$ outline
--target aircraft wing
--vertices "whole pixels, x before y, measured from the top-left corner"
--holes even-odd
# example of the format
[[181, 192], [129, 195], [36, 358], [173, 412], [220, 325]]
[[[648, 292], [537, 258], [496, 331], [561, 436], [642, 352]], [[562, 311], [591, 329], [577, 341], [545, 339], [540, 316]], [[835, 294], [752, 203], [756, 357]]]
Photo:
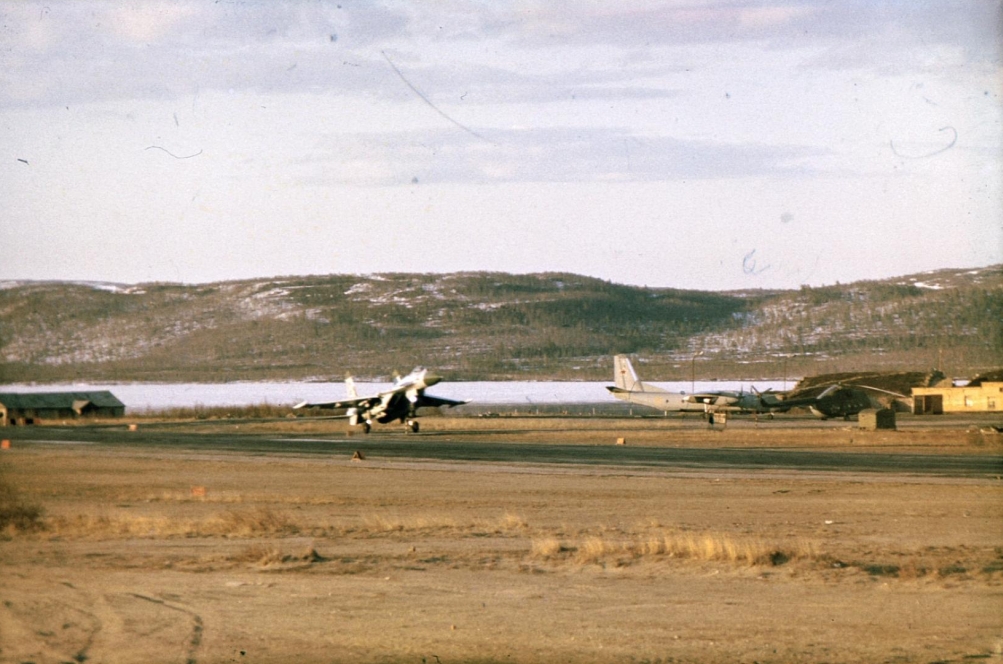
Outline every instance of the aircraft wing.
[[442, 407], [440, 406], [452, 407], [461, 405], [471, 402], [468, 400], [463, 400], [459, 401], [426, 395], [420, 395], [417, 399], [415, 406], [416, 408], [427, 407]]
[[339, 401], [327, 402], [303, 402], [298, 404], [293, 407], [294, 409], [311, 408], [333, 409], [346, 408], [369, 408], [380, 401], [380, 397], [364, 397]]

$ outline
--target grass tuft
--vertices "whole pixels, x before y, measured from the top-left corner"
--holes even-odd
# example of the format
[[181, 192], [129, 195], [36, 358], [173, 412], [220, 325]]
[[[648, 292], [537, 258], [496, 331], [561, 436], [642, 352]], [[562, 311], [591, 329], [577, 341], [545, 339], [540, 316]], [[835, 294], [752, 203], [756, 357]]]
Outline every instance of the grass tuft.
[[625, 549], [621, 544], [610, 541], [601, 537], [592, 536], [586, 539], [577, 549], [577, 560], [583, 564], [598, 563], [602, 562], [616, 552], [621, 552]]
[[208, 523], [209, 527], [216, 525], [221, 529], [213, 534], [222, 534], [232, 536], [242, 536], [266, 534], [295, 534], [299, 532], [299, 526], [291, 521], [287, 516], [267, 508], [260, 508], [247, 512], [230, 511]]
[[274, 545], [268, 544], [254, 544], [229, 558], [234, 562], [247, 563], [258, 565], [266, 565], [280, 562], [282, 557], [282, 553], [280, 549]]
[[285, 554], [282, 549], [272, 544], [253, 544], [230, 558], [234, 562], [242, 562], [264, 567], [274, 565], [301, 563], [313, 563], [325, 560], [313, 547], [307, 547], [298, 554]]
[[535, 558], [547, 559], [556, 557], [567, 550], [557, 538], [551, 537], [540, 539], [533, 539], [531, 547], [531, 555]]
[[501, 519], [499, 525], [499, 529], [502, 531], [525, 530], [529, 526], [525, 519], [520, 516], [509, 513], [506, 513]]
[[364, 518], [363, 523], [366, 530], [381, 533], [385, 533], [457, 528], [456, 523], [452, 518], [439, 516], [416, 516], [404, 517], [375, 514]]

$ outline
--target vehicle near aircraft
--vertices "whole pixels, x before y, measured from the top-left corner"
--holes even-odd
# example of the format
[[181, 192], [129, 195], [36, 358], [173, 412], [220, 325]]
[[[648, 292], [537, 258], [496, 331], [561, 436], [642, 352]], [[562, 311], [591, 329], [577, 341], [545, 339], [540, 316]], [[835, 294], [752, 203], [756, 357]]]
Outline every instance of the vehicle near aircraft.
[[423, 367], [417, 367], [406, 376], [396, 378], [392, 388], [373, 395], [358, 397], [352, 376], [346, 377], [346, 387], [348, 398], [338, 401], [318, 403], [305, 402], [295, 405], [294, 409], [314, 408], [331, 409], [346, 409], [346, 417], [352, 426], [361, 425], [365, 433], [369, 433], [374, 420], [381, 423], [387, 423], [397, 420], [406, 425], [406, 430], [416, 433], [420, 430], [416, 412], [421, 408], [452, 407], [464, 404], [469, 402], [446, 399], [425, 394], [425, 390], [441, 381], [441, 377], [431, 373]]
[[715, 391], [689, 393], [681, 392], [676, 393], [642, 382], [638, 377], [628, 357], [624, 355], [615, 355], [614, 360], [614, 386], [606, 386], [615, 398], [634, 404], [642, 405], [667, 412], [697, 412], [701, 413], [728, 412], [769, 413], [775, 404], [782, 403], [773, 392]]

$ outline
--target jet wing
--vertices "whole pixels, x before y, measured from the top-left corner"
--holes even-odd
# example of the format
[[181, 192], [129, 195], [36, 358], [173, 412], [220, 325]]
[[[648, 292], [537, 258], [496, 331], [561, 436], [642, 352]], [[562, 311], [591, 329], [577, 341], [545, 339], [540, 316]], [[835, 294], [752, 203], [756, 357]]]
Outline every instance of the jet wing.
[[303, 402], [298, 404], [293, 407], [294, 409], [311, 408], [331, 409], [348, 408], [369, 408], [380, 401], [380, 397], [365, 397], [331, 402]]
[[442, 407], [440, 406], [453, 407], [469, 403], [469, 400], [463, 400], [459, 401], [426, 395], [419, 395], [415, 404], [415, 408], [428, 407]]

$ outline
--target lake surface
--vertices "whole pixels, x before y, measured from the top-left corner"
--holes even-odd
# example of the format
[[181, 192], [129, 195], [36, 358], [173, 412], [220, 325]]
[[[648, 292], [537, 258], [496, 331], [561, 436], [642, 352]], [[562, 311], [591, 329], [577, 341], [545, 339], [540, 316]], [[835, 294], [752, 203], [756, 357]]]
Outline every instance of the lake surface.
[[[262, 404], [289, 406], [305, 401], [331, 401], [346, 398], [345, 384], [340, 382], [234, 382], [213, 384], [195, 383], [72, 383], [37, 385], [20, 384], [0, 385], [0, 392], [49, 392], [109, 390], [126, 405], [129, 413], [180, 407], [248, 406]], [[482, 404], [517, 404], [608, 403], [615, 401], [606, 388], [612, 382], [486, 381], [482, 382], [443, 382], [428, 389], [427, 394], [458, 400], [469, 400]], [[696, 381], [696, 391], [723, 390], [749, 390], [753, 385], [757, 390], [784, 389], [784, 381], [759, 381], [754, 383], [734, 381]], [[370, 383], [356, 382], [359, 395], [366, 395], [391, 388], [392, 383]], [[691, 382], [651, 382], [650, 384], [675, 392], [691, 392]], [[794, 381], [788, 381], [787, 387], [793, 387]]]

